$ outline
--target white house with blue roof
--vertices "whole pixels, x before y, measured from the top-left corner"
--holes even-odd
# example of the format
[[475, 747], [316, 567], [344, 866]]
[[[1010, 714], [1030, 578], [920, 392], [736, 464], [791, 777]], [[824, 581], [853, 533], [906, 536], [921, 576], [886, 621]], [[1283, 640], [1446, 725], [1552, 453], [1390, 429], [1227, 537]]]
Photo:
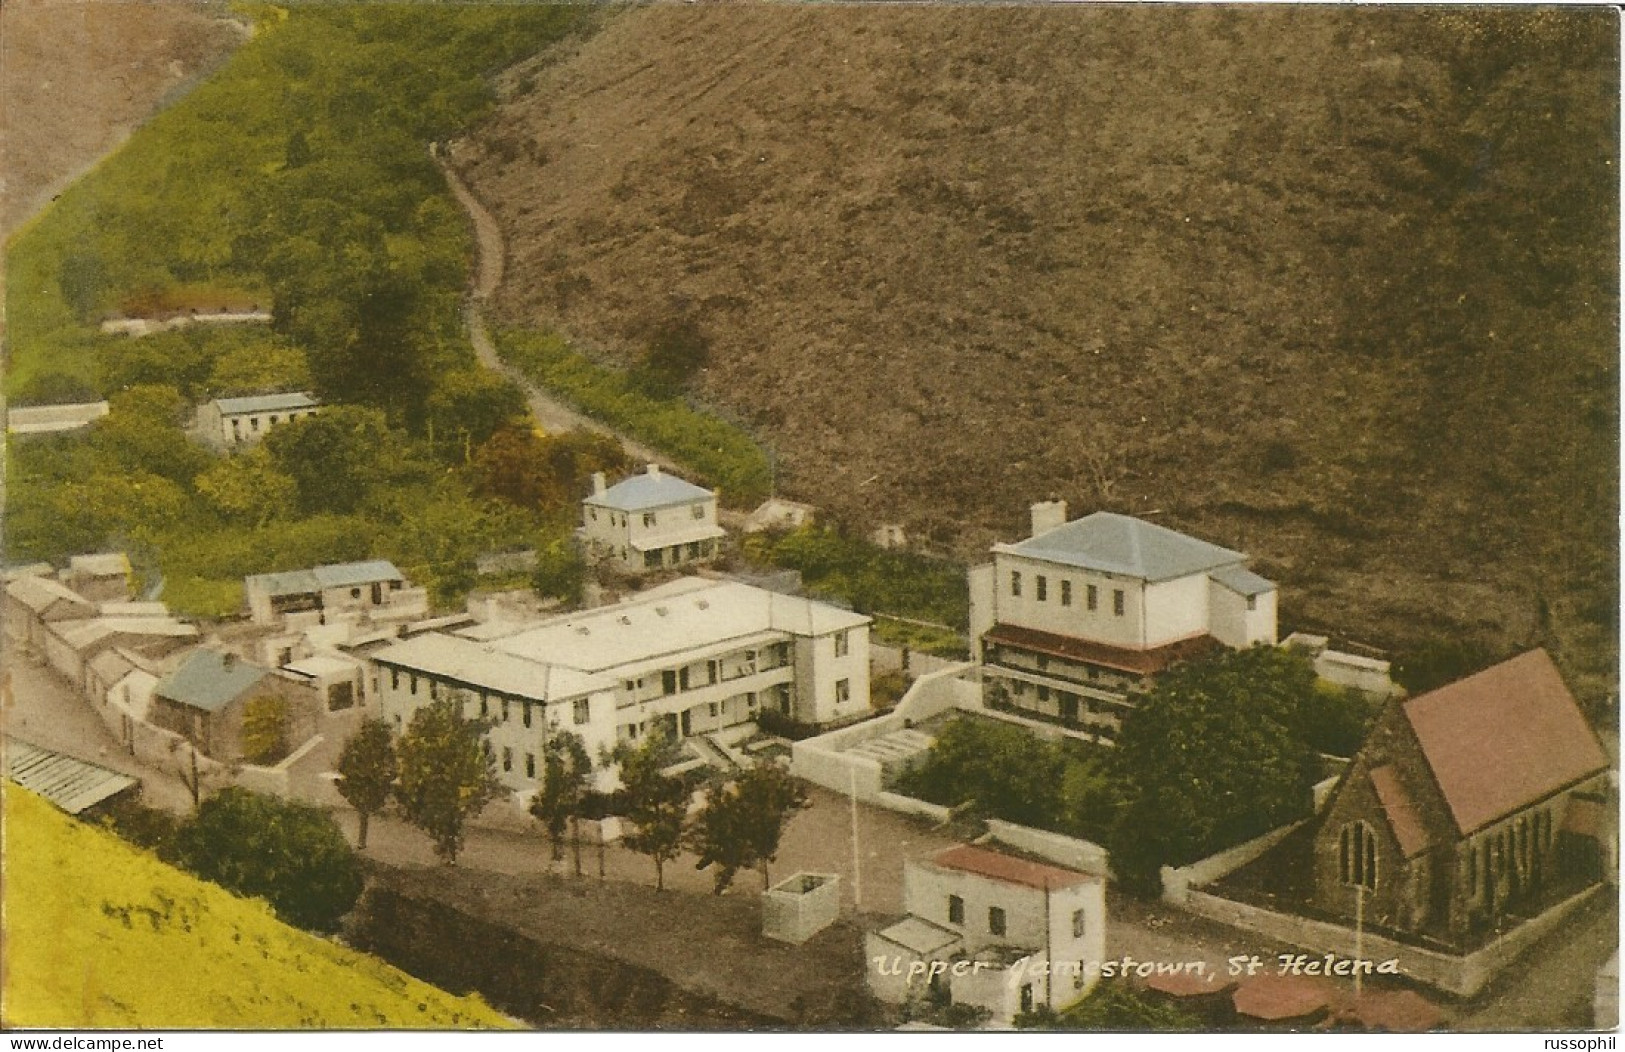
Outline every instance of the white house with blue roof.
[[657, 464], [649, 464], [646, 471], [608, 487], [603, 473], [594, 474], [594, 492], [583, 501], [583, 517], [580, 535], [590, 555], [630, 574], [699, 565], [716, 558], [725, 530], [718, 524], [716, 494], [663, 471]]
[[1067, 522], [1065, 501], [1049, 501], [1032, 506], [1032, 535], [1023, 541], [993, 546], [993, 561], [970, 571], [971, 633], [979, 652], [985, 699], [991, 704], [1035, 712], [1105, 739], [1113, 738], [1133, 691], [1173, 663], [1223, 646], [1234, 648], [1277, 643], [1277, 593], [1275, 585], [1247, 568], [1245, 555], [1130, 516], [1101, 512]]
[[321, 405], [311, 394], [304, 392], [284, 392], [264, 395], [215, 399], [199, 407], [197, 423], [200, 434], [207, 443], [221, 449], [232, 449], [257, 442], [271, 429], [291, 421], [316, 414]]

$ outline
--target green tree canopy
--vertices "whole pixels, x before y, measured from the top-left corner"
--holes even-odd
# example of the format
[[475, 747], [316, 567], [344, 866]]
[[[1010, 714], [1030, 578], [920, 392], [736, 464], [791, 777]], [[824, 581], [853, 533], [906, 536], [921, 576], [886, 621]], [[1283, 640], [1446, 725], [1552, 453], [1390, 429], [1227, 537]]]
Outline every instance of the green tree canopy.
[[[551, 843], [553, 861], [561, 860], [563, 856], [563, 842], [567, 829], [577, 829], [586, 795], [591, 785], [593, 766], [591, 758], [581, 737], [569, 730], [555, 733], [544, 743], [542, 756], [543, 778], [542, 787], [533, 798], [530, 807], [531, 814], [541, 822]], [[581, 875], [580, 843], [578, 834], [574, 839], [574, 861], [576, 876]]]
[[1316, 681], [1312, 665], [1303, 656], [1269, 646], [1257, 646], [1175, 666], [1162, 674], [1125, 719], [1112, 759], [1128, 790], [1128, 800], [1111, 845], [1114, 870], [1130, 886], [1152, 891], [1161, 865], [1182, 865], [1309, 814], [1317, 758], [1308, 743], [1305, 714], [1311, 710]]
[[281, 918], [300, 927], [320, 931], [334, 931], [362, 891], [362, 874], [355, 855], [331, 817], [321, 809], [231, 787], [208, 799], [174, 837], [173, 859], [185, 869], [241, 895], [265, 898]]
[[381, 719], [372, 718], [365, 721], [345, 743], [337, 764], [338, 779], [335, 784], [340, 795], [357, 811], [359, 823], [358, 847], [365, 850], [370, 818], [383, 810], [393, 795], [399, 770], [392, 733], [387, 723]]
[[690, 831], [689, 843], [698, 857], [696, 868], [703, 869], [716, 865], [714, 892], [720, 895], [731, 883], [738, 870], [757, 868], [762, 876], [764, 891], [769, 885], [768, 865], [776, 859], [783, 832], [793, 813], [809, 806], [806, 790], [781, 767], [772, 763], [759, 763], [728, 782], [712, 788]]
[[276, 518], [285, 516], [295, 509], [298, 491], [295, 479], [275, 466], [269, 453], [262, 445], [256, 445], [248, 450], [220, 460], [196, 478], [198, 494], [223, 518], [229, 521], [259, 527]]
[[664, 865], [680, 853], [686, 832], [689, 792], [681, 780], [661, 773], [673, 760], [673, 743], [663, 730], [654, 730], [637, 747], [623, 742], [612, 755], [620, 765], [620, 775], [627, 797], [627, 819], [633, 831], [623, 838], [626, 846], [650, 857], [655, 864], [658, 890], [663, 890]]
[[487, 724], [463, 716], [464, 699], [457, 693], [430, 703], [416, 712], [397, 745], [399, 773], [395, 794], [403, 816], [430, 836], [437, 856], [452, 865], [463, 845], [466, 823], [500, 793], [494, 760], [484, 736]]

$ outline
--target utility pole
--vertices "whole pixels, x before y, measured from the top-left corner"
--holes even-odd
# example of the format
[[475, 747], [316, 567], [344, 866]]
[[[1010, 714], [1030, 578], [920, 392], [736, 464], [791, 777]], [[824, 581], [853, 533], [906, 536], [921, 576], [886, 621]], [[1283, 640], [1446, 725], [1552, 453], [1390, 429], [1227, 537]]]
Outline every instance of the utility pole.
[[861, 912], [861, 866], [859, 848], [859, 818], [856, 794], [856, 779], [855, 768], [849, 767], [849, 792], [851, 819], [852, 858], [853, 870], [853, 892], [855, 912]]

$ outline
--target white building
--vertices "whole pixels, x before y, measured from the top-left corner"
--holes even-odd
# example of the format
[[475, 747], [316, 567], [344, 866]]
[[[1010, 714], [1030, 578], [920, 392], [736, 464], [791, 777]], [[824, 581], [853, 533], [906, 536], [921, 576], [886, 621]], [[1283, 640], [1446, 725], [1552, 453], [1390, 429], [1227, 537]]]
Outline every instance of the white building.
[[715, 559], [724, 530], [718, 525], [716, 495], [708, 490], [663, 472], [657, 464], [649, 464], [645, 472], [608, 487], [603, 473], [594, 473], [594, 493], [583, 500], [583, 522], [580, 534], [590, 554], [630, 573], [696, 565]]
[[215, 399], [198, 407], [198, 429], [204, 441], [218, 448], [233, 449], [256, 442], [275, 426], [318, 413], [320, 405], [310, 394], [301, 391], [266, 395]]
[[1032, 506], [1032, 536], [1023, 541], [993, 546], [993, 562], [970, 570], [970, 629], [981, 662], [985, 697], [990, 704], [1011, 706], [1057, 720], [1106, 739], [1114, 737], [1132, 691], [1173, 663], [1224, 646], [1235, 648], [1276, 643], [1277, 592], [1274, 584], [1245, 568], [1247, 556], [1129, 516], [1101, 512], [1067, 523], [1065, 502], [1050, 501]]
[[252, 620], [257, 624], [272, 625], [290, 616], [313, 611], [313, 623], [329, 623], [335, 616], [347, 614], [375, 619], [400, 620], [425, 616], [429, 607], [425, 589], [408, 587], [403, 574], [388, 560], [323, 565], [303, 570], [254, 575], [244, 578], [245, 594]]
[[579, 733], [593, 756], [619, 742], [635, 742], [662, 726], [679, 739], [717, 734], [752, 724], [765, 709], [802, 723], [823, 725], [861, 716], [869, 711], [868, 617], [798, 597], [773, 593], [734, 582], [684, 578], [617, 604], [524, 624], [496, 622], [451, 632], [425, 632], [365, 653], [374, 668], [381, 715], [399, 730], [407, 726], [416, 710], [449, 691], [464, 691], [468, 714], [495, 720], [488, 737], [499, 758], [499, 778], [513, 790], [535, 789], [549, 728]]
[[896, 1004], [933, 995], [989, 1010], [993, 1025], [1009, 1025], [1016, 1015], [1043, 1006], [1059, 1011], [1085, 996], [1095, 985], [1104, 956], [1106, 915], [1103, 878], [963, 844], [940, 853], [928, 861], [910, 860], [904, 867], [903, 906], [908, 916], [866, 937], [865, 953], [869, 986], [878, 999]]

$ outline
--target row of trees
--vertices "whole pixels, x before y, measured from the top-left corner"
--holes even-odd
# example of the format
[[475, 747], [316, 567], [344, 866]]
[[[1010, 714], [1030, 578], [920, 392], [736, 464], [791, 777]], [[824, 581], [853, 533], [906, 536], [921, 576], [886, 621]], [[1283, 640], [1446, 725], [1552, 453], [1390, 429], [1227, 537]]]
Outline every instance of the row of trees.
[[[636, 745], [625, 743], [599, 757], [601, 764], [617, 763], [622, 787], [618, 809], [629, 827], [623, 841], [627, 847], [652, 859], [658, 889], [663, 890], [666, 866], [686, 849], [697, 856], [696, 869], [714, 868], [714, 891], [720, 895], [741, 871], [759, 871], [765, 888], [788, 818], [809, 804], [804, 789], [776, 764], [757, 765], [709, 788], [704, 805], [691, 815], [691, 785], [668, 772], [674, 760], [675, 742], [658, 731]], [[368, 720], [346, 744], [338, 764], [338, 790], [359, 814], [359, 846], [365, 850], [370, 820], [393, 804], [407, 821], [429, 835], [437, 855], [451, 865], [463, 847], [467, 823], [501, 792], [492, 751], [484, 736], [491, 723], [464, 716], [464, 699], [455, 693], [419, 710], [398, 741], [383, 720]], [[544, 743], [541, 759], [542, 784], [529, 807], [550, 841], [553, 861], [563, 860], [566, 837], [572, 845], [576, 876], [582, 873], [580, 822], [604, 810], [602, 794], [593, 792], [595, 763], [580, 735], [559, 730]], [[603, 876], [603, 842], [599, 837], [599, 870]]]

